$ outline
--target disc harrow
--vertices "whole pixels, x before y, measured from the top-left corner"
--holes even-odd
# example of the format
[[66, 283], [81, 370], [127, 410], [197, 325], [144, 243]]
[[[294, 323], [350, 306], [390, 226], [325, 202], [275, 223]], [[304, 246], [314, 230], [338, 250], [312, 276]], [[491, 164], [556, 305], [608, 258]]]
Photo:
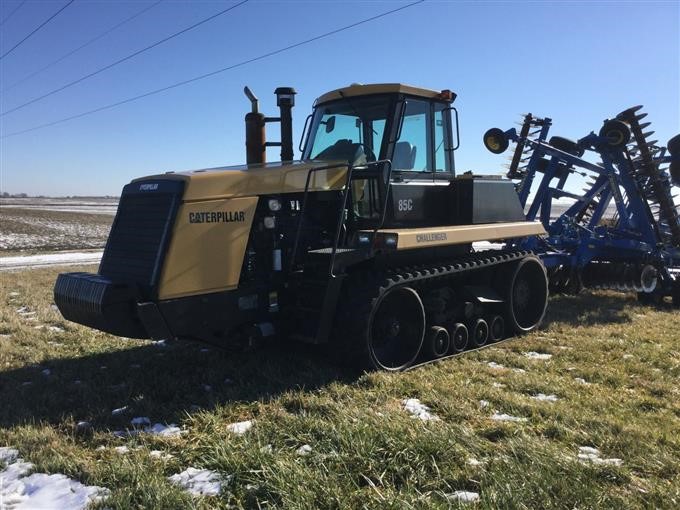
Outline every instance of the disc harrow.
[[[518, 181], [516, 186], [528, 220], [541, 220], [548, 234], [543, 238], [534, 237], [508, 243], [507, 248], [531, 250], [541, 257], [549, 273], [551, 290], [561, 292], [577, 292], [584, 287], [604, 288], [637, 292], [644, 302], [658, 302], [668, 295], [680, 307], [680, 210], [676, 197], [680, 183], [680, 135], [671, 138], [664, 148], [654, 137], [655, 133], [640, 106], [634, 106], [605, 121], [597, 133], [593, 132], [577, 140], [548, 135], [551, 119], [525, 115], [520, 132], [493, 128], [484, 135], [484, 144], [491, 152], [500, 153], [500, 149], [515, 144], [508, 177]], [[581, 194], [571, 191], [585, 181]]]

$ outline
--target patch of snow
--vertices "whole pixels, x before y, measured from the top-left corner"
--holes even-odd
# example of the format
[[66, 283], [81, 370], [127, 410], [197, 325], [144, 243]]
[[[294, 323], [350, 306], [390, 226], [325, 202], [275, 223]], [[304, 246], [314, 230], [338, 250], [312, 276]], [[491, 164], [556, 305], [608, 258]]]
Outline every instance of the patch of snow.
[[65, 331], [64, 328], [57, 326], [49, 326], [48, 329], [49, 331], [56, 332], [63, 332]]
[[186, 432], [174, 424], [168, 424], [155, 423], [153, 426], [145, 428], [143, 432], [145, 433], [167, 437], [173, 437], [181, 435]]
[[573, 379], [580, 384], [585, 385], [589, 385], [591, 384], [584, 379], [579, 377], [577, 377]]
[[559, 398], [557, 396], [553, 394], [547, 395], [542, 393], [538, 393], [538, 394], [531, 396], [532, 399], [540, 401], [556, 402]]
[[153, 458], [157, 458], [161, 460], [169, 460], [175, 457], [172, 455], [159, 450], [153, 450], [149, 452], [149, 456]]
[[482, 465], [484, 463], [474, 458], [468, 458], [466, 462], [469, 465], [475, 467]]
[[431, 413], [431, 409], [427, 406], [421, 403], [419, 399], [413, 398], [402, 400], [403, 408], [413, 416], [411, 417], [423, 420], [421, 421], [440, 420], [437, 416]]
[[528, 358], [530, 359], [541, 360], [548, 360], [552, 358], [552, 355], [547, 353], [540, 353], [532, 351], [528, 352], [524, 352], [523, 355]]
[[253, 420], [245, 420], [247, 421], [238, 422], [227, 425], [227, 429], [231, 432], [240, 435], [245, 433], [252, 428], [253, 424]]
[[131, 420], [131, 424], [134, 426], [150, 426], [151, 422], [149, 418], [147, 417], [136, 417]]
[[516, 417], [511, 415], [506, 414], [494, 413], [491, 417], [491, 419], [495, 421], [516, 422], [526, 422], [527, 418], [520, 417]]
[[634, 355], [630, 354], [624, 354], [623, 357], [623, 359], [630, 359], [634, 358]]
[[501, 383], [495, 382], [493, 382], [492, 385], [492, 387], [497, 388], [502, 388], [506, 387], [506, 385]]
[[116, 446], [118, 447], [114, 447], [114, 449], [117, 453], [122, 454], [128, 453], [130, 451], [128, 447], [126, 446]]
[[[15, 454], [16, 450], [4, 449], [7, 460], [11, 459], [6, 468], [0, 471], [0, 501], [4, 510], [58, 509], [83, 510], [93, 503], [101, 500], [110, 493], [107, 489], [96, 486], [87, 486], [62, 474], [28, 473], [34, 468], [33, 464], [17, 458]], [[11, 458], [7, 452], [12, 453]]]
[[580, 448], [579, 446], [579, 453], [586, 454], [591, 454], [599, 456], [601, 454], [600, 453], [599, 449], [592, 447], [585, 446], [581, 446]]
[[19, 292], [10, 292], [9, 295], [11, 297], [19, 296], [20, 295]]
[[300, 456], [305, 456], [309, 455], [312, 451], [312, 447], [310, 445], [306, 444], [300, 447], [296, 450], [296, 454]]
[[489, 407], [490, 403], [486, 400], [480, 400], [479, 403], [481, 409]]
[[446, 495], [447, 500], [452, 500], [464, 503], [473, 503], [478, 502], [480, 498], [479, 494], [475, 492], [465, 491], [456, 491]]
[[211, 496], [217, 495], [221, 492], [222, 484], [231, 480], [232, 476], [224, 477], [217, 472], [205, 469], [198, 469], [190, 467], [182, 472], [168, 477], [169, 481], [183, 488], [192, 495], [200, 496], [204, 495]]
[[0, 462], [6, 463], [10, 463], [14, 461], [18, 458], [18, 450], [12, 448], [6, 447], [0, 447]]
[[487, 365], [489, 368], [496, 369], [505, 369], [505, 366], [492, 361], [490, 362], [488, 362]]
[[117, 416], [122, 414], [128, 411], [128, 406], [123, 406], [123, 407], [112, 410], [112, 416]]
[[95, 252], [78, 252], [56, 253], [38, 255], [22, 256], [0, 257], [0, 271], [23, 269], [38, 267], [95, 263], [100, 261], [103, 251]]
[[588, 462], [599, 465], [607, 465], [620, 466], [623, 464], [623, 460], [619, 458], [601, 458], [601, 453], [597, 448], [589, 447], [579, 447], [579, 453], [577, 457], [581, 462], [588, 463]]
[[272, 453], [273, 451], [273, 446], [270, 444], [268, 444], [260, 448], [260, 451], [264, 453]]
[[512, 371], [518, 373], [526, 373], [526, 370], [521, 368], [513, 368]]

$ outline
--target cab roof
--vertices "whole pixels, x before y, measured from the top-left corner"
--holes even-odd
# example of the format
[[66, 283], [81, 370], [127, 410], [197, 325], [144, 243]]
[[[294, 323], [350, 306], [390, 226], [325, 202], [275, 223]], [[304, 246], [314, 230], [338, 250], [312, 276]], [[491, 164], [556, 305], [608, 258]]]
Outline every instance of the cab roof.
[[[317, 98], [315, 104], [321, 104], [330, 101], [342, 98], [344, 96], [349, 97], [385, 93], [398, 93], [411, 95], [431, 99], [446, 99], [442, 97], [442, 91], [437, 91], [399, 83], [383, 83], [381, 84], [353, 84], [347, 87], [340, 88], [326, 93]], [[455, 93], [452, 97], [455, 98]]]

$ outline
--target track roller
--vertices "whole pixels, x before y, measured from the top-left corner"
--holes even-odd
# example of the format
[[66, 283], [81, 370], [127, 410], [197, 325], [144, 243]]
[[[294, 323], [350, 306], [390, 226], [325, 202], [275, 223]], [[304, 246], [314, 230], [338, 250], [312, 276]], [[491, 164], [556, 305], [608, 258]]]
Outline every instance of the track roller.
[[450, 343], [451, 347], [450, 350], [450, 354], [463, 352], [467, 348], [469, 340], [469, 334], [468, 329], [465, 324], [461, 323], [455, 323], [448, 329], [451, 342]]
[[491, 342], [497, 342], [501, 340], [505, 337], [505, 321], [502, 316], [496, 315], [491, 318], [489, 322], [489, 337]]
[[489, 326], [487, 322], [483, 318], [479, 318], [473, 323], [472, 330], [472, 340], [474, 347], [482, 347], [488, 342], [489, 338]]
[[451, 339], [449, 333], [445, 328], [438, 326], [432, 326], [427, 333], [423, 347], [425, 355], [429, 358], [435, 359], [447, 355], [451, 349]]

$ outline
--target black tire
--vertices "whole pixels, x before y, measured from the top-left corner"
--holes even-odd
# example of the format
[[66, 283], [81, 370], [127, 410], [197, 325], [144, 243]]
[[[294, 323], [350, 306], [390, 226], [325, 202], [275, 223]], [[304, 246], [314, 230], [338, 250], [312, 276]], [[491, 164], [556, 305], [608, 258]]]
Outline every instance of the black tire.
[[508, 331], [516, 333], [526, 333], [537, 328], [544, 318], [547, 306], [548, 296], [548, 281], [544, 264], [535, 256], [531, 255], [524, 258], [517, 263], [511, 272], [505, 290], [505, 317]]
[[450, 352], [451, 354], [463, 352], [467, 348], [469, 340], [469, 335], [468, 328], [462, 323], [457, 323], [448, 329], [451, 342], [451, 348]]
[[368, 360], [370, 367], [388, 371], [399, 371], [408, 368], [417, 358], [423, 343], [425, 332], [425, 311], [421, 300], [416, 291], [409, 287], [396, 287], [388, 290], [375, 301], [369, 318], [366, 336]]
[[471, 337], [472, 341], [474, 347], [481, 347], [486, 345], [489, 339], [489, 326], [487, 322], [482, 318], [478, 318], [473, 324], [471, 329], [472, 333]]
[[599, 131], [599, 136], [607, 139], [607, 144], [612, 147], [619, 148], [623, 147], [630, 141], [631, 133], [629, 126], [620, 120], [607, 120]]
[[563, 137], [557, 136], [552, 136], [549, 141], [549, 145], [557, 149], [567, 153], [575, 156], [580, 157], [584, 154], [584, 149], [580, 147], [575, 141]]
[[429, 330], [425, 338], [423, 349], [427, 359], [435, 359], [440, 358], [448, 354], [451, 349], [451, 339], [448, 332], [445, 328], [438, 326], [432, 326]]
[[667, 150], [672, 156], [676, 156], [680, 157], [680, 133], [670, 139], [667, 143]]
[[491, 152], [495, 154], [502, 154], [509, 146], [509, 141], [504, 131], [498, 128], [491, 128], [484, 133], [483, 140], [484, 146]]
[[489, 336], [491, 342], [497, 342], [505, 338], [505, 321], [502, 316], [496, 315], [490, 319], [489, 324]]

